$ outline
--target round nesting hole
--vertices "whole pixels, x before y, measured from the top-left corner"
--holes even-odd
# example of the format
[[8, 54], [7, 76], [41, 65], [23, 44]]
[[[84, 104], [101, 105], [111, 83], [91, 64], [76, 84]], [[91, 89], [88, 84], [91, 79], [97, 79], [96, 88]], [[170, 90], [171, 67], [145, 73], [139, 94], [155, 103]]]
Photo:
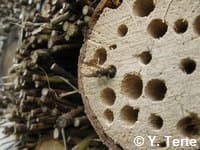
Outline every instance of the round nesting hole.
[[188, 28], [188, 21], [184, 19], [179, 19], [175, 22], [174, 27], [174, 29], [176, 33], [180, 34], [186, 32]]
[[149, 116], [149, 121], [153, 128], [157, 129], [157, 130], [162, 128], [163, 124], [163, 119], [159, 116], [155, 114], [151, 114], [150, 118]]
[[104, 117], [107, 122], [108, 124], [109, 122], [109, 124], [113, 122], [114, 118], [114, 114], [113, 113], [110, 109], [106, 109], [104, 112]]
[[155, 5], [153, 0], [136, 0], [134, 3], [133, 7], [134, 13], [138, 16], [143, 17], [147, 16], [154, 10], [155, 6]]
[[195, 32], [198, 32], [196, 33], [200, 35], [200, 15], [198, 16], [197, 16], [194, 22], [194, 26]]
[[167, 145], [168, 144], [164, 141], [163, 141], [159, 143], [158, 142], [158, 146], [162, 148], [166, 147]]
[[105, 49], [106, 48], [100, 48], [96, 50], [94, 57], [94, 59], [96, 63], [101, 65], [104, 64], [107, 59], [107, 53]]
[[145, 91], [147, 95], [148, 96], [153, 100], [158, 101], [163, 100], [167, 91], [167, 88], [164, 81], [162, 80], [157, 79], [153, 79], [147, 83], [147, 87], [146, 85]]
[[130, 126], [134, 124], [138, 119], [138, 117], [139, 109], [133, 109], [133, 108], [129, 106], [125, 106], [125, 108], [124, 106], [120, 112], [120, 118], [123, 123], [128, 126]]
[[190, 74], [194, 72], [196, 68], [196, 62], [193, 60], [189, 58], [187, 58], [182, 60], [181, 61], [180, 66], [181, 70], [187, 74]]
[[128, 30], [128, 27], [124, 24], [123, 24], [119, 26], [118, 29], [118, 34], [122, 37], [123, 37], [127, 34]]
[[150, 52], [148, 51], [144, 51], [146, 52], [143, 52], [139, 55], [140, 59], [141, 62], [146, 65], [149, 64], [152, 59], [152, 56]]
[[153, 20], [152, 20], [148, 26], [148, 27], [147, 29], [151, 36], [155, 38], [160, 38], [164, 36], [168, 29], [168, 25], [164, 22], [162, 21], [164, 20], [159, 19], [155, 19]]
[[115, 0], [113, 1], [110, 2], [112, 3], [108, 3], [107, 7], [108, 7], [112, 9], [116, 9], [122, 4], [123, 0]]
[[177, 127], [177, 129], [185, 136], [190, 137], [199, 136], [200, 134], [200, 120], [196, 114], [192, 114], [192, 115], [182, 118], [179, 122], [178, 120]]
[[143, 82], [141, 78], [140, 77], [140, 76], [133, 74], [127, 74], [122, 81], [121, 85], [121, 89], [122, 93], [123, 93], [129, 97], [134, 99], [138, 99], [142, 94], [143, 86]]
[[105, 88], [102, 92], [101, 90], [101, 96], [103, 100], [103, 103], [106, 105], [110, 106], [114, 104], [116, 97], [116, 95], [113, 89], [109, 88]]
[[117, 45], [115, 44], [113, 44], [108, 47], [110, 48], [108, 49], [113, 50], [117, 48]]

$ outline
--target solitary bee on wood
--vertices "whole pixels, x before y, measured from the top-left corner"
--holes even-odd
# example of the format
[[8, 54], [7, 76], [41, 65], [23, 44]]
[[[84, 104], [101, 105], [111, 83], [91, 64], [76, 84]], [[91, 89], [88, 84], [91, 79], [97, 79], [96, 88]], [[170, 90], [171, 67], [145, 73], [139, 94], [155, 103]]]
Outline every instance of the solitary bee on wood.
[[103, 68], [100, 68], [92, 73], [88, 75], [85, 76], [89, 77], [96, 77], [100, 78], [101, 77], [114, 78], [116, 74], [117, 70], [115, 66], [113, 65], [109, 65], [109, 66], [105, 68], [101, 67]]

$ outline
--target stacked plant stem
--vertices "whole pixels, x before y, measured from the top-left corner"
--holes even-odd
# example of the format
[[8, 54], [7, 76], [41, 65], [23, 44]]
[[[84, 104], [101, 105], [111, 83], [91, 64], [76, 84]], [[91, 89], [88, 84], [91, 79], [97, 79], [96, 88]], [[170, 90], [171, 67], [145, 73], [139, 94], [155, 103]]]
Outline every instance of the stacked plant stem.
[[[34, 15], [27, 17], [22, 17], [21, 27], [19, 41], [19, 46], [16, 52], [16, 56], [13, 60], [13, 64], [9, 71], [9, 75], [1, 78], [1, 94], [0, 103], [1, 125], [4, 129], [5, 138], [15, 134], [15, 140], [9, 144], [8, 149], [14, 148], [23, 149], [34, 149], [39, 139], [51, 136], [56, 139], [62, 139], [66, 149], [76, 149], [80, 150], [91, 149], [106, 149], [103, 144], [99, 141], [84, 112], [82, 101], [77, 86], [77, 65], [80, 48], [82, 44], [84, 31], [87, 27], [88, 22], [98, 2], [93, 0], [45, 0], [40, 11], [35, 11]], [[12, 122], [11, 125], [5, 126], [7, 122]]]
[[[10, 32], [11, 28], [14, 26], [19, 25], [20, 21], [25, 14], [25, 16], [29, 16], [33, 15], [37, 12], [39, 12], [42, 6], [42, 3], [39, 1], [41, 0], [1, 0], [0, 7], [0, 24], [1, 22], [0, 30], [0, 34], [4, 34], [4, 35]], [[29, 12], [30, 13], [25, 13], [25, 12]]]
[[[21, 20], [26, 16], [30, 16], [35, 14], [35, 12], [39, 12], [41, 8], [42, 5], [41, 5], [40, 1], [36, 0], [1, 0], [0, 3], [0, 71], [1, 69], [0, 76], [2, 76], [3, 75], [5, 70], [4, 71], [3, 63], [4, 65], [3, 61], [6, 61], [7, 49], [13, 42], [17, 41], [17, 32], [16, 32], [21, 25]], [[30, 13], [25, 13], [25, 12], [29, 12]]]

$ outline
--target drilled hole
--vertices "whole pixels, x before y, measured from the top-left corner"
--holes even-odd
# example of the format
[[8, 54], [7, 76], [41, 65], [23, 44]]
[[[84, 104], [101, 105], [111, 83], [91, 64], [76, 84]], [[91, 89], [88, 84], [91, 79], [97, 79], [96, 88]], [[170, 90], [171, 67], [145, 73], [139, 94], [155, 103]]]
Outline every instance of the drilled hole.
[[154, 79], [148, 82], [146, 87], [145, 90], [145, 91], [147, 95], [148, 96], [153, 100], [157, 101], [162, 100], [163, 100], [167, 91], [167, 88], [164, 81], [158, 79]]
[[108, 124], [109, 122], [109, 124], [113, 122], [114, 118], [113, 112], [109, 109], [106, 109], [104, 112], [104, 117], [107, 122]]
[[100, 65], [104, 64], [107, 59], [107, 53], [105, 49], [103, 48], [99, 48], [98, 50], [97, 48], [95, 55], [94, 54], [94, 59], [95, 63], [100, 64]]
[[162, 147], [166, 147], [167, 145], [168, 144], [164, 141], [161, 142], [157, 144], [159, 145], [157, 146]]
[[198, 16], [197, 16], [194, 22], [194, 28], [198, 35], [199, 34], [200, 36], [200, 15]]
[[149, 116], [149, 121], [153, 128], [157, 129], [161, 129], [163, 125], [163, 120], [160, 116], [153, 114], [151, 114], [150, 118]]
[[128, 27], [124, 24], [123, 24], [119, 26], [118, 29], [118, 34], [122, 37], [126, 35], [128, 31]]
[[110, 106], [114, 104], [116, 97], [116, 95], [113, 89], [109, 88], [105, 88], [102, 92], [101, 90], [101, 96], [103, 100], [103, 103]]
[[107, 8], [108, 7], [112, 9], [116, 9], [117, 8], [122, 4], [123, 0], [111, 0], [113, 1], [109, 1], [107, 4]]
[[122, 121], [126, 124], [124, 125], [128, 125], [129, 126], [134, 124], [138, 119], [138, 117], [139, 109], [133, 109], [133, 108], [129, 106], [125, 106], [124, 109], [123, 107], [120, 113], [120, 117], [121, 121]]
[[134, 13], [139, 16], [142, 17], [147, 16], [154, 10], [155, 6], [154, 1], [152, 0], [136, 0], [133, 6]]
[[109, 47], [110, 50], [113, 50], [117, 48], [117, 45], [115, 44], [111, 45]]
[[177, 125], [177, 129], [184, 135], [190, 137], [199, 136], [200, 134], [200, 120], [196, 114], [192, 114], [189, 116], [185, 117], [178, 122]]
[[164, 36], [167, 31], [168, 27], [167, 24], [160, 19], [156, 19], [152, 20], [148, 26], [148, 31], [152, 37], [156, 38], [160, 38]]
[[152, 56], [150, 52], [148, 51], [144, 51], [146, 52], [142, 52], [139, 56], [142, 63], [146, 65], [149, 64], [152, 59]]
[[136, 99], [138, 98], [142, 95], [143, 83], [142, 79], [137, 75], [131, 74], [129, 74], [125, 76], [123, 80], [121, 85], [121, 89], [122, 93], [123, 93], [129, 97], [134, 98], [132, 99]]
[[186, 32], [188, 27], [188, 23], [187, 20], [182, 19], [178, 19], [175, 23], [174, 25], [174, 29], [176, 33], [180, 34]]
[[196, 62], [193, 60], [189, 58], [188, 58], [181, 60], [181, 62], [180, 66], [181, 70], [187, 74], [190, 74], [194, 72], [196, 68]]

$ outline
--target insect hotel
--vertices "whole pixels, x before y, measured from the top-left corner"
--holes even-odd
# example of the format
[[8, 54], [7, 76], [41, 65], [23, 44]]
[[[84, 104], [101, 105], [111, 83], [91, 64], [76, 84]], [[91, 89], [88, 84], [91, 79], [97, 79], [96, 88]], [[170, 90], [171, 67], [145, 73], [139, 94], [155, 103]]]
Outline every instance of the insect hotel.
[[200, 82], [199, 78], [200, 72], [200, 0], [194, 0], [59, 0], [23, 0], [11, 1], [2, 0], [0, 7], [0, 46], [1, 50], [0, 61], [0, 150], [122, 150], [200, 150]]

